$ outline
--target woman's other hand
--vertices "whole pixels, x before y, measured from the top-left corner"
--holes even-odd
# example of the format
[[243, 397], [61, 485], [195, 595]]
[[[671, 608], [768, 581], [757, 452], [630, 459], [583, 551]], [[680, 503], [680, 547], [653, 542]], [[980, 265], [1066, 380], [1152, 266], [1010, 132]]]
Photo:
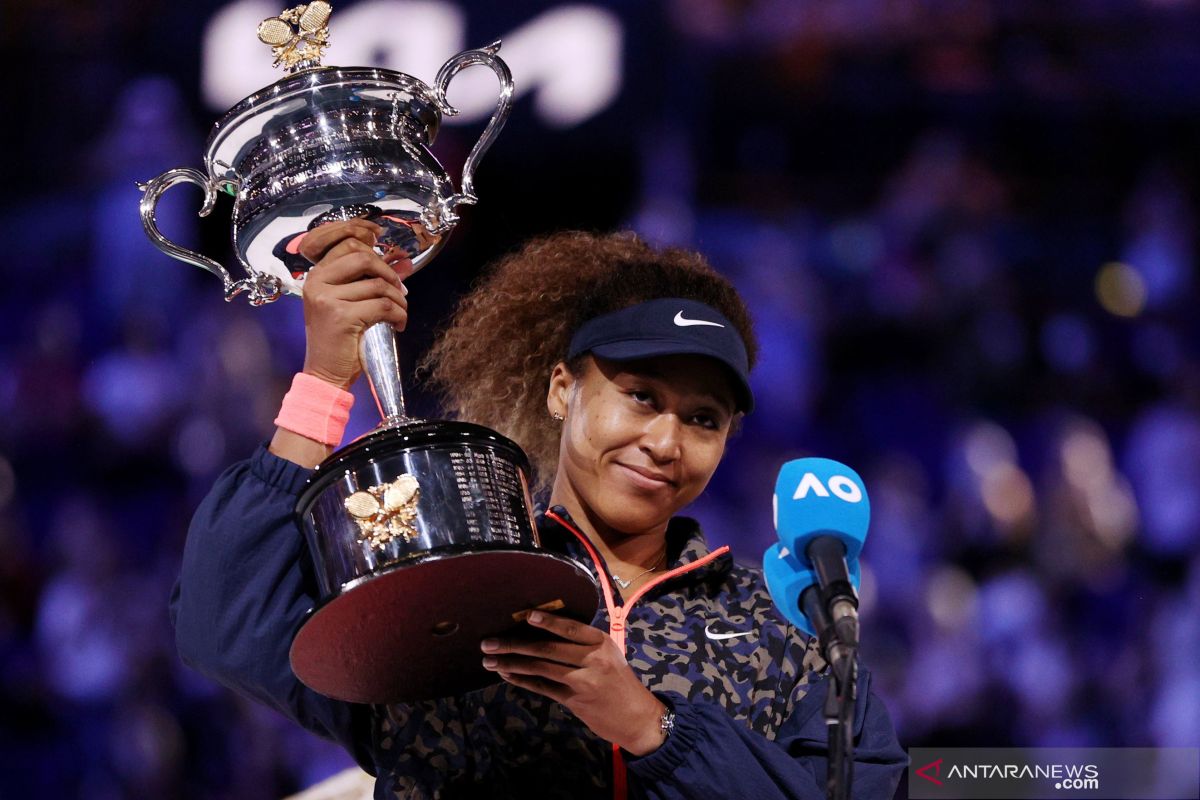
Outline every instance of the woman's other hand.
[[545, 696], [562, 704], [599, 736], [638, 756], [650, 753], [662, 744], [660, 721], [667, 708], [641, 682], [627, 663], [619, 647], [608, 635], [592, 626], [549, 613], [535, 611], [527, 618], [530, 625], [553, 634], [559, 638], [539, 641], [524, 641], [513, 639], [487, 639], [482, 644], [485, 668], [496, 672], [507, 682]]

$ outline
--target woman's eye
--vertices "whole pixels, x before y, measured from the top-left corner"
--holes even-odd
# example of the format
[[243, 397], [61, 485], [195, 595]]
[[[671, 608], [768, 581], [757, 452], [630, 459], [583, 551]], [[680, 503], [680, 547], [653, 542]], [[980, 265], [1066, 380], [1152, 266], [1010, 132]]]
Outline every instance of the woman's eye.
[[628, 393], [636, 401], [640, 403], [647, 403], [652, 401], [652, 396], [647, 392], [635, 390]]

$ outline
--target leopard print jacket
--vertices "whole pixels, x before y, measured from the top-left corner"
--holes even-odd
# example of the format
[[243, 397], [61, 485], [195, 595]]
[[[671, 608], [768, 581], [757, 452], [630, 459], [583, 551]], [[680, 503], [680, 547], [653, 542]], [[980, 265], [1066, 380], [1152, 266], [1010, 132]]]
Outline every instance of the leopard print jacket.
[[[627, 661], [646, 686], [674, 706], [682, 702], [710, 704], [770, 741], [825, 666], [814, 644], [776, 613], [760, 571], [735, 564], [724, 547], [714, 559], [687, 570], [710, 554], [696, 521], [677, 516], [668, 528], [668, 552], [675, 554], [670, 569], [684, 570], [640, 598], [633, 608], [623, 608]], [[376, 798], [558, 797], [575, 799], [612, 797], [614, 761], [612, 747], [589, 730], [558, 703], [518, 687], [502, 683], [457, 697], [376, 709], [373, 748], [378, 782]], [[608, 571], [585, 551], [563, 509], [555, 508], [538, 526], [543, 543], [588, 565], [599, 580]], [[607, 632], [610, 620], [609, 608], [601, 607], [592, 624]], [[629, 782], [631, 794], [638, 795], [635, 775]]]

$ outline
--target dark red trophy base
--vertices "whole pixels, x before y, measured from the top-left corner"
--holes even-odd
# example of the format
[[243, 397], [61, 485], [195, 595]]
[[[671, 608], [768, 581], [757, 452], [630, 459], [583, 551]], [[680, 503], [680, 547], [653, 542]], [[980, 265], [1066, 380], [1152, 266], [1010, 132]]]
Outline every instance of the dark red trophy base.
[[357, 703], [388, 704], [452, 696], [497, 682], [498, 677], [481, 666], [480, 640], [523, 627], [523, 613], [541, 606], [580, 621], [591, 622], [599, 606], [598, 585], [590, 573], [578, 563], [552, 553], [517, 550], [485, 550], [446, 555], [433, 553], [417, 563], [408, 563], [367, 579], [314, 610], [294, 638], [289, 655], [294, 674], [308, 687], [331, 698]]

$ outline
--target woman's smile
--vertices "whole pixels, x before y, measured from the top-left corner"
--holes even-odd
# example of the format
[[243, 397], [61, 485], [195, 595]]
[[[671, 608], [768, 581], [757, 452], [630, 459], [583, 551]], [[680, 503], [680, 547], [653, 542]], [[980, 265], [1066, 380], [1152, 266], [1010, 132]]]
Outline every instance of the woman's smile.
[[651, 491], [657, 491], [667, 489], [673, 489], [675, 485], [674, 481], [657, 471], [649, 468], [635, 466], [616, 461], [615, 465], [627, 481], [638, 487]]

